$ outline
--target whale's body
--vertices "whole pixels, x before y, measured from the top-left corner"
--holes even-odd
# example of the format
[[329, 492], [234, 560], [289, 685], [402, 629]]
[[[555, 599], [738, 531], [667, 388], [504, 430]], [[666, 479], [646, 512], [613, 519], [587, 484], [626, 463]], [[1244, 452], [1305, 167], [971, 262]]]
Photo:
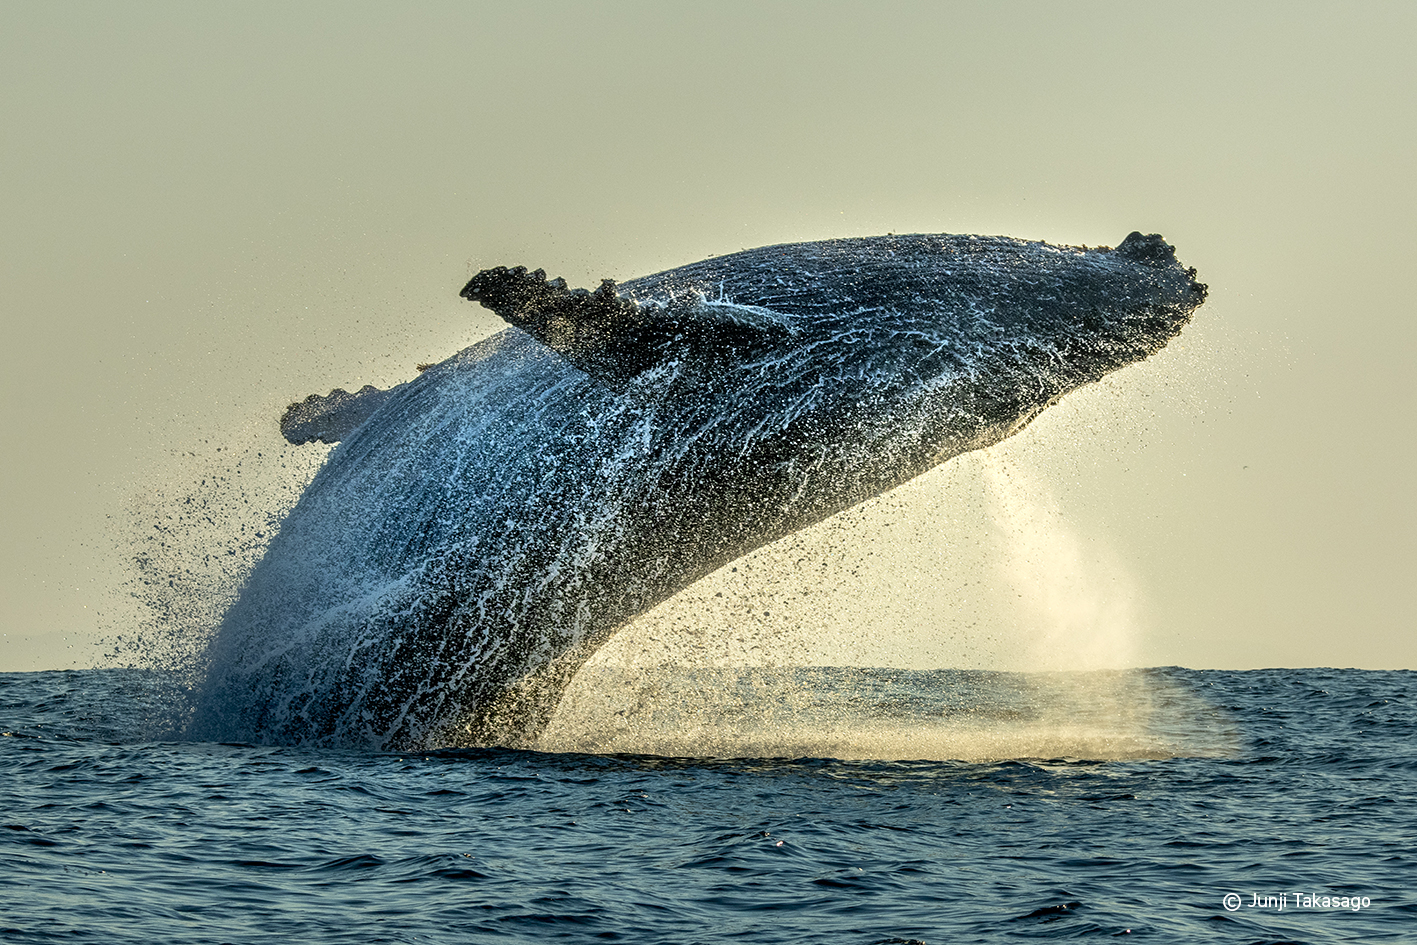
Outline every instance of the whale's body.
[[893, 236], [777, 246], [716, 258], [587, 294], [522, 270], [487, 270], [463, 291], [516, 325], [465, 350], [392, 391], [311, 399], [286, 416], [287, 436], [342, 440], [286, 519], [221, 625], [208, 653], [210, 669], [187, 733], [194, 738], [408, 748], [486, 741], [517, 743], [536, 735], [573, 670], [622, 624], [729, 560], [894, 487], [961, 452], [990, 445], [1015, 432], [1064, 393], [1157, 350], [1179, 331], [1206, 293], [1160, 238], [1134, 234], [1115, 250], [1060, 247], [1011, 239], [939, 235]]

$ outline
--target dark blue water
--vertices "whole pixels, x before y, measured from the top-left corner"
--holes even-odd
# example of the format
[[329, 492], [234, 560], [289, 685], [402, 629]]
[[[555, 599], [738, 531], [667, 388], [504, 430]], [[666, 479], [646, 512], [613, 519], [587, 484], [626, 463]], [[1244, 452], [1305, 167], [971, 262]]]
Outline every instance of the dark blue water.
[[[1088, 678], [820, 670], [765, 679], [763, 670], [714, 687], [742, 691], [693, 737], [663, 704], [645, 739], [662, 748], [669, 732], [722, 753], [736, 745], [835, 746], [844, 754], [908, 756], [910, 745], [943, 759], [954, 736], [965, 760], [835, 760], [829, 757], [674, 758], [645, 754], [471, 750], [398, 755], [180, 742], [161, 731], [182, 700], [166, 676], [130, 670], [0, 674], [0, 940], [20, 942], [579, 942], [946, 943], [1131, 936], [1161, 942], [1417, 942], [1417, 672], [1309, 670], [1232, 672], [1168, 669]], [[593, 713], [562, 729], [562, 740], [631, 738], [623, 708], [598, 736]], [[774, 708], [775, 691], [797, 692], [791, 712]], [[686, 675], [679, 690], [705, 683]]]

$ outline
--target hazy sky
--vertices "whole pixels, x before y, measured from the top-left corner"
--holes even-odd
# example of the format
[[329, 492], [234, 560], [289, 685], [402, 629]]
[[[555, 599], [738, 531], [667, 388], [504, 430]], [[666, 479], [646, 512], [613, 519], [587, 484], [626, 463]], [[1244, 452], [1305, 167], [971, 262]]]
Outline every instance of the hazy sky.
[[[1417, 667], [1411, 582], [1417, 557], [1412, 218], [1417, 215], [1417, 5], [1393, 4], [878, 3], [88, 4], [0, 2], [0, 243], [3, 397], [0, 401], [0, 671], [92, 664], [100, 637], [132, 629], [135, 554], [202, 562], [197, 582], [229, 579], [228, 533], [296, 487], [318, 453], [283, 449], [274, 424], [285, 404], [316, 391], [397, 383], [500, 326], [455, 294], [472, 270], [523, 263], [591, 287], [753, 245], [893, 231], [1005, 234], [1060, 243], [1117, 244], [1131, 229], [1162, 233], [1211, 288], [1210, 300], [1172, 349], [1066, 401], [998, 452], [939, 472], [812, 539], [834, 561], [818, 610], [857, 632], [860, 659], [922, 651], [921, 661], [1010, 664], [1029, 609], [997, 610], [1015, 578], [1024, 604], [1063, 578], [1083, 620], [1124, 622], [1128, 659], [1145, 665]], [[954, 651], [929, 641], [976, 634], [979, 640]], [[780, 575], [744, 594], [786, 592]], [[181, 521], [166, 550], [157, 525]]]

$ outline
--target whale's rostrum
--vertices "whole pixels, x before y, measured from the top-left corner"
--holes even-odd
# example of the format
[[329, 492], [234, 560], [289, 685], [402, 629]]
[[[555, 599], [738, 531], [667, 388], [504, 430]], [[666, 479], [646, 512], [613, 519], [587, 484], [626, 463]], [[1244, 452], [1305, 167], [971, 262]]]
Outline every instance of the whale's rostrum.
[[1116, 249], [1056, 246], [1001, 237], [938, 235], [887, 236], [772, 246], [719, 257], [589, 292], [522, 268], [483, 270], [462, 291], [512, 325], [389, 391], [336, 392], [292, 405], [281, 424], [288, 439], [340, 441], [284, 522], [214, 635], [188, 736], [207, 739], [416, 748], [475, 743], [526, 744], [536, 737], [574, 670], [621, 625], [700, 577], [747, 552], [899, 485], [951, 457], [1009, 437], [1067, 392], [1161, 349], [1186, 323], [1207, 292], [1160, 237], [1132, 233]]

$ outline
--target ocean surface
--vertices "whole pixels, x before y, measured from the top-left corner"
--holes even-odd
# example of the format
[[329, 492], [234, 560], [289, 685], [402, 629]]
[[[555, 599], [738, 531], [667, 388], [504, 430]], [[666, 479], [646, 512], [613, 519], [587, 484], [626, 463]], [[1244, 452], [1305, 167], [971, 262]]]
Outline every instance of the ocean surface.
[[608, 672], [580, 681], [536, 751], [485, 749], [390, 753], [187, 742], [176, 736], [186, 700], [174, 676], [133, 669], [0, 674], [0, 941], [91, 943], [325, 942], [950, 943], [1133, 937], [1158, 942], [1417, 942], [1417, 673], [1318, 669], [1235, 672], [1169, 668], [1117, 673], [1036, 675], [817, 668]]

